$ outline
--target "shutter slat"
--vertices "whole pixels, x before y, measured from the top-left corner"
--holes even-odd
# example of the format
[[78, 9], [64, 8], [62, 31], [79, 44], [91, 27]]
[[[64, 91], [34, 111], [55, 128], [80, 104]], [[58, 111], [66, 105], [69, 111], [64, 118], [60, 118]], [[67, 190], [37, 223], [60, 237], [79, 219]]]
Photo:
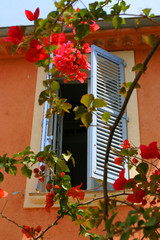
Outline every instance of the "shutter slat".
[[[93, 115], [93, 125], [98, 127], [91, 127], [91, 144], [90, 148], [92, 151], [90, 155], [90, 165], [91, 167], [90, 176], [99, 179], [103, 179], [103, 170], [105, 158], [105, 153], [110, 132], [106, 125], [102, 120], [102, 116], [104, 111], [110, 112], [111, 117], [107, 123], [112, 126], [120, 110], [123, 103], [122, 96], [118, 94], [122, 82], [124, 82], [123, 64], [123, 60], [95, 46], [92, 46], [92, 50], [91, 71], [92, 69], [91, 78], [91, 92], [96, 97], [104, 99], [109, 104], [105, 108], [97, 110], [97, 117]], [[117, 126], [112, 139], [111, 148], [115, 148], [119, 152], [121, 149], [120, 145], [126, 138], [126, 119], [125, 114]], [[114, 159], [117, 155], [111, 151], [109, 156], [108, 171], [108, 177], [107, 181], [110, 183], [114, 183], [114, 182], [119, 176], [120, 171], [123, 170], [121, 166], [114, 164]]]

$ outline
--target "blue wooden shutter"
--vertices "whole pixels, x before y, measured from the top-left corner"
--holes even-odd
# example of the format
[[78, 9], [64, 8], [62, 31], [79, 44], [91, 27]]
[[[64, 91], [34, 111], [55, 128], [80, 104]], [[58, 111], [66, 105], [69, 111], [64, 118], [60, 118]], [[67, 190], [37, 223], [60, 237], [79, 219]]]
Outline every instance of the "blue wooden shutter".
[[[90, 133], [90, 177], [99, 179], [103, 179], [103, 171], [107, 142], [109, 135], [109, 129], [106, 129], [106, 125], [102, 120], [102, 115], [104, 111], [108, 112], [112, 115], [108, 124], [112, 125], [116, 118], [121, 108], [123, 102], [123, 98], [118, 92], [121, 87], [121, 85], [124, 81], [124, 63], [122, 59], [98, 47], [93, 45], [92, 47], [91, 62], [91, 93], [93, 93], [95, 97], [102, 98], [108, 103], [107, 107], [102, 109], [98, 109], [97, 116], [93, 115], [93, 121]], [[116, 129], [113, 138], [111, 146], [112, 148], [116, 148], [119, 152], [121, 148], [119, 145], [126, 139], [126, 116], [124, 115]], [[122, 168], [121, 166], [114, 164], [114, 158], [118, 155], [116, 155], [111, 151], [109, 156], [108, 175], [107, 183], [114, 183], [115, 179], [117, 179]], [[127, 178], [128, 171], [125, 170]]]

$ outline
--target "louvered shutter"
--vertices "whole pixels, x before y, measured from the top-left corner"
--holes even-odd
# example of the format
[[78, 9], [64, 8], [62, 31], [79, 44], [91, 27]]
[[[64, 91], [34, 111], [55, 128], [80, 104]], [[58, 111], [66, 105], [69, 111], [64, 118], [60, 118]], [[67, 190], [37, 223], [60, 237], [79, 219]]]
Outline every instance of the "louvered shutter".
[[[93, 45], [92, 47], [91, 62], [91, 93], [93, 93], [96, 98], [102, 98], [108, 103], [107, 107], [102, 109], [98, 109], [97, 116], [93, 115], [93, 121], [90, 133], [90, 177], [99, 179], [103, 179], [103, 171], [107, 142], [109, 135], [109, 129], [106, 128], [106, 124], [102, 120], [102, 115], [104, 111], [108, 112], [112, 115], [108, 123], [112, 126], [121, 108], [123, 102], [123, 98], [118, 92], [121, 87], [121, 83], [124, 82], [124, 63], [122, 59], [98, 47]], [[119, 145], [126, 139], [126, 116], [124, 115], [116, 129], [113, 138], [111, 146], [112, 148], [116, 148], [119, 152], [121, 148]], [[114, 183], [115, 179], [117, 179], [122, 168], [121, 166], [114, 164], [114, 159], [116, 156], [111, 150], [109, 157], [108, 176], [107, 183]], [[125, 170], [127, 178], [128, 171]]]

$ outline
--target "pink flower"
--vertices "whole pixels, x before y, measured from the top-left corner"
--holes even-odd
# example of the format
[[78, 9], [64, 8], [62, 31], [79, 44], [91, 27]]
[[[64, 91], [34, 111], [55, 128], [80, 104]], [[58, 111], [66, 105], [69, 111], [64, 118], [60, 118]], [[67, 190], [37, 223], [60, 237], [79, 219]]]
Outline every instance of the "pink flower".
[[99, 25], [97, 24], [96, 23], [96, 22], [92, 20], [93, 24], [91, 25], [90, 26], [91, 31], [94, 32], [98, 30], [99, 29], [100, 29]]
[[27, 10], [25, 10], [25, 14], [28, 19], [28, 20], [32, 21], [37, 20], [39, 16], [39, 11], [40, 13], [39, 8], [37, 8], [33, 14], [31, 11]]
[[[56, 33], [51, 35], [50, 38], [50, 45], [56, 45], [65, 43], [66, 39], [65, 34], [63, 32], [60, 34]], [[48, 46], [49, 38], [48, 36], [45, 41], [45, 45]]]
[[13, 42], [13, 44], [18, 45], [21, 41], [23, 37], [23, 35], [21, 29], [17, 26], [13, 26], [9, 28], [8, 37], [4, 38], [4, 41], [7, 42]]
[[88, 46], [90, 45], [88, 43], [84, 43], [82, 49], [84, 52], [84, 53], [88, 53], [92, 52], [92, 48]]

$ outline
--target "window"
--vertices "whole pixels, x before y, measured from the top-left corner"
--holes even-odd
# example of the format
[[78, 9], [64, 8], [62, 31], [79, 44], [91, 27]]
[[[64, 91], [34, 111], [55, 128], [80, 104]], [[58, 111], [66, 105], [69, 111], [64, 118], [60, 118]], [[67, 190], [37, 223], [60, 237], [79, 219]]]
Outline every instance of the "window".
[[[42, 68], [38, 68], [37, 81], [35, 96], [35, 101], [33, 113], [33, 118], [31, 138], [31, 149], [36, 152], [40, 151], [41, 143], [42, 122], [44, 109], [43, 110], [44, 106], [38, 106], [38, 99], [40, 92], [44, 90], [42, 83], [43, 80], [46, 79], [46, 74]], [[137, 91], [135, 90], [132, 95], [127, 107], [127, 115], [130, 120], [126, 122], [127, 128], [127, 133], [129, 141], [136, 146], [140, 145], [139, 124], [138, 114]], [[37, 183], [37, 179], [32, 176], [31, 179], [27, 179], [24, 203], [24, 208], [43, 208], [45, 205], [45, 193], [40, 193], [36, 191], [35, 187]], [[125, 74], [125, 78], [126, 82], [134, 80], [135, 72], [130, 71], [135, 64], [134, 55], [134, 51], [118, 51], [113, 53], [113, 55], [117, 56], [124, 60], [127, 66], [124, 68]], [[94, 187], [94, 182], [92, 178], [87, 174], [87, 188], [90, 189]], [[95, 193], [95, 192], [92, 193], [88, 191], [85, 198], [86, 201], [90, 199]], [[87, 162], [87, 172], [89, 174], [90, 165], [89, 161], [90, 157], [88, 151]], [[89, 137], [91, 134], [91, 129], [89, 129], [87, 133], [87, 146], [89, 146]], [[130, 177], [134, 177], [134, 168], [130, 172]], [[88, 88], [90, 88], [90, 80], [88, 80]], [[98, 196], [99, 192], [95, 194]], [[53, 206], [58, 207], [56, 204]], [[44, 120], [43, 125], [44, 127]], [[38, 168], [38, 163], [37, 166]]]
[[[45, 108], [43, 124], [42, 144], [41, 151], [47, 144], [52, 144], [54, 149], [56, 150], [59, 155], [63, 152], [70, 151], [75, 158], [76, 162], [75, 168], [72, 167], [72, 164], [68, 164], [71, 170], [72, 185], [75, 186], [83, 182], [83, 188], [86, 189], [95, 187], [95, 182], [89, 178], [103, 179], [103, 168], [107, 141], [109, 134], [109, 129], [106, 128], [106, 124], [101, 120], [103, 112], [106, 111], [110, 113], [111, 117], [108, 124], [112, 125], [121, 108], [123, 102], [123, 98], [118, 92], [121, 87], [121, 85], [124, 81], [124, 62], [121, 58], [117, 57], [110, 53], [96, 46], [92, 46], [91, 63], [91, 80], [88, 80], [88, 83], [80, 84], [75, 82], [67, 84], [61, 83], [59, 95], [69, 100], [67, 101], [72, 104], [73, 108], [77, 105], [79, 105], [81, 96], [87, 93], [87, 91], [91, 92], [96, 97], [104, 99], [108, 103], [107, 108], [99, 109], [93, 117], [93, 121], [89, 130], [88, 131], [83, 127], [79, 126], [83, 123], [74, 120], [74, 114], [71, 110], [71, 114], [66, 114], [63, 118], [58, 116], [56, 114], [49, 120], [45, 118], [45, 113], [49, 107], [47, 102]], [[112, 147], [120, 150], [120, 144], [127, 138], [126, 133], [126, 115], [124, 115], [116, 130], [113, 138]], [[114, 164], [114, 160], [115, 154], [111, 152], [109, 159], [108, 176], [108, 183], [112, 184], [118, 177], [122, 167]], [[87, 134], [88, 136], [88, 142], [87, 139]], [[89, 175], [87, 175], [89, 171]]]

